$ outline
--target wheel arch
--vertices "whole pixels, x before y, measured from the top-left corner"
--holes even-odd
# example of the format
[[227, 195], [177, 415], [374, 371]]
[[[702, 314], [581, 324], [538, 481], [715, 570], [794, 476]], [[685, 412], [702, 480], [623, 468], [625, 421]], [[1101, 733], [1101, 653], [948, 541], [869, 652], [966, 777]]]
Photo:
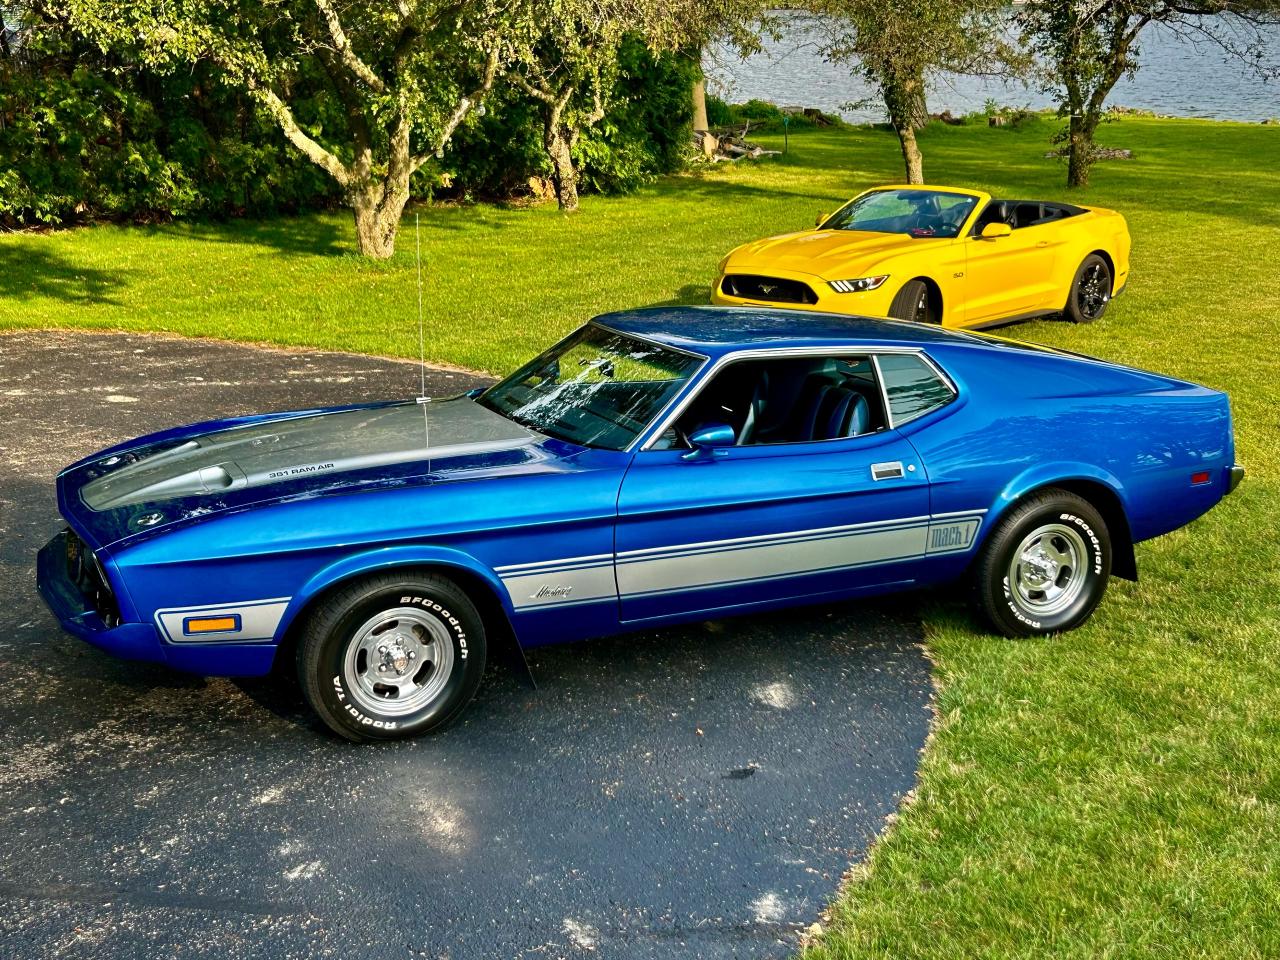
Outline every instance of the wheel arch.
[[1081, 468], [1069, 471], [1042, 469], [1022, 475], [1005, 489], [998, 500], [998, 507], [990, 512], [981, 541], [974, 553], [976, 558], [987, 537], [1007, 511], [1030, 496], [1051, 488], [1061, 489], [1081, 497], [1091, 504], [1102, 515], [1112, 542], [1112, 575], [1132, 581], [1138, 580], [1135, 550], [1123, 493], [1123, 486], [1114, 476], [1095, 468]]
[[[1095, 255], [1100, 257], [1107, 265], [1110, 275], [1112, 290], [1113, 294], [1117, 278], [1115, 259], [1109, 251], [1101, 248], [1097, 248], [1089, 251], [1080, 259], [1081, 264], [1087, 257]], [[1075, 269], [1079, 270], [1079, 263]], [[1073, 270], [1073, 279], [1076, 272]]]
[[945, 303], [941, 287], [933, 277], [925, 275], [921, 275], [911, 279], [925, 283], [930, 304], [939, 326], [943, 324], [944, 316], [943, 312]]
[[496, 574], [469, 555], [460, 551], [437, 548], [397, 548], [375, 550], [342, 559], [316, 573], [292, 599], [278, 629], [275, 665], [291, 668], [300, 633], [310, 611], [327, 596], [368, 575], [391, 572], [417, 572], [443, 575], [458, 585], [476, 605], [492, 646], [519, 645], [512, 622], [513, 610], [509, 594]]

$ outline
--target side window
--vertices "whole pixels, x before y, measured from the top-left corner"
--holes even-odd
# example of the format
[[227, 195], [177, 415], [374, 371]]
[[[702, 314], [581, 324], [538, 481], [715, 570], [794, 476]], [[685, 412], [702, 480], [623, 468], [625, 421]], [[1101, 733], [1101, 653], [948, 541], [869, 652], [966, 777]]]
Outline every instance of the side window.
[[905, 354], [886, 354], [878, 356], [877, 360], [883, 380], [893, 425], [898, 426], [946, 404], [955, 396], [954, 389], [930, 365], [917, 355]]
[[864, 355], [810, 356], [732, 362], [716, 373], [654, 447], [658, 449], [685, 448], [689, 434], [713, 424], [733, 428], [736, 446], [790, 444], [849, 438], [874, 433], [888, 426], [872, 360]]

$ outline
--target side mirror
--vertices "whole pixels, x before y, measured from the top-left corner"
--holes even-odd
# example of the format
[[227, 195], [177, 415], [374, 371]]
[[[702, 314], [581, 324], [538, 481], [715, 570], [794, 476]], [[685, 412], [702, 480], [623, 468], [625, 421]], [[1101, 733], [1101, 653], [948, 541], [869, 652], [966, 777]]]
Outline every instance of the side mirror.
[[1012, 231], [1012, 227], [1006, 223], [993, 222], [985, 225], [982, 230], [980, 236], [983, 239], [991, 240], [1011, 235]]
[[815, 228], [820, 226], [830, 217], [829, 213], [818, 212], [815, 223]]
[[736, 439], [736, 433], [732, 427], [726, 424], [710, 424], [700, 428], [691, 434], [688, 439], [693, 448], [681, 456], [687, 461], [711, 460], [725, 452], [719, 448], [734, 446]]

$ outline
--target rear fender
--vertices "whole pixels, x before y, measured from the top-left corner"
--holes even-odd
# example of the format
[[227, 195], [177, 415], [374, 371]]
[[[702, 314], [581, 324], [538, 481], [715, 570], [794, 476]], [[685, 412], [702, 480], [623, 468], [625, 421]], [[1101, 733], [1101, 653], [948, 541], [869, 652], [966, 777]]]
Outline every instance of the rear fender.
[[1123, 483], [1113, 474], [1092, 464], [1066, 461], [1039, 464], [1020, 473], [1005, 487], [991, 507], [985, 529], [988, 535], [1009, 508], [1029, 494], [1046, 487], [1058, 487], [1082, 496], [1096, 507], [1107, 522], [1112, 541], [1112, 575], [1137, 581], [1136, 561], [1129, 523], [1130, 509]]

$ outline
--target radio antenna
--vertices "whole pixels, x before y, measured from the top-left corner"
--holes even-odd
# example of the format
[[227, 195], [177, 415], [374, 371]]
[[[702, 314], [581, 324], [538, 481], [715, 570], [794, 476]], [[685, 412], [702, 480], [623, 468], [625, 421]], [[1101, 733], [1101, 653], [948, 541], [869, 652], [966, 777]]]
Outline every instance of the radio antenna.
[[420, 359], [420, 392], [416, 402], [422, 407], [424, 418], [424, 444], [427, 450], [427, 474], [430, 475], [431, 467], [428, 406], [430, 399], [426, 394], [425, 340], [423, 304], [423, 282], [420, 237], [419, 214], [415, 211], [415, 255], [416, 271], [418, 332]]
[[418, 334], [420, 354], [420, 392], [418, 398], [419, 403], [427, 403], [426, 389], [425, 344], [423, 306], [423, 287], [419, 219], [419, 214], [415, 212], [415, 255], [416, 269]]

